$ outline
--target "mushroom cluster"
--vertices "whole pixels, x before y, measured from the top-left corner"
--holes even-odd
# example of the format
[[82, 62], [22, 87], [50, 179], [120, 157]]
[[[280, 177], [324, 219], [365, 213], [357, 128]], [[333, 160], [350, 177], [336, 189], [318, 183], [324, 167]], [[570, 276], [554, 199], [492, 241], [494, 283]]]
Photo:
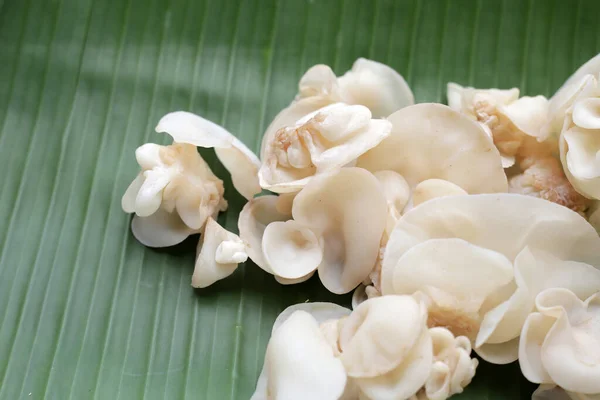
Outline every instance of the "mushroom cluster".
[[[403, 77], [387, 65], [361, 58], [340, 78], [326, 65], [314, 65], [300, 79], [297, 96], [274, 119], [263, 134], [259, 158], [224, 127], [182, 110], [161, 118], [155, 130], [171, 135], [172, 145], [144, 144], [135, 151], [141, 170], [122, 197], [123, 211], [135, 214], [130, 225], [134, 236], [147, 247], [173, 246], [194, 234], [200, 234], [191, 286], [203, 289], [230, 275], [248, 259], [283, 285], [299, 284], [316, 275], [326, 289], [337, 295], [353, 292], [352, 309], [329, 303], [303, 303], [286, 308], [275, 321], [253, 400], [300, 399], [343, 400], [443, 400], [462, 392], [475, 376], [478, 361], [471, 350], [488, 363], [505, 364], [518, 361], [525, 378], [540, 385], [532, 399], [597, 399], [600, 393], [600, 196], [600, 54], [581, 67], [549, 100], [543, 96], [520, 96], [519, 89], [479, 89], [448, 83], [448, 106], [434, 103], [414, 104], [414, 96]], [[218, 224], [218, 214], [227, 208], [223, 184], [198, 153], [197, 147], [212, 148], [230, 175], [234, 187], [247, 201], [239, 216], [236, 234]]]

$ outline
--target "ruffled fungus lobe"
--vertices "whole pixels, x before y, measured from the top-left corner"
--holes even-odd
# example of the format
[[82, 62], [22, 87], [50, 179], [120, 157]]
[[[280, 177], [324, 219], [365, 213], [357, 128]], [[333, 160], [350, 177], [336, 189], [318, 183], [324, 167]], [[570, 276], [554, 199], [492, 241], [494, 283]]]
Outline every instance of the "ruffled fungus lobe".
[[546, 384], [555, 384], [569, 392], [595, 396], [600, 395], [600, 292], [595, 293], [584, 301], [571, 291], [563, 288], [546, 289], [536, 297], [537, 313], [530, 314], [523, 328], [522, 337], [519, 348], [519, 358], [522, 371], [526, 378], [535, 383]]
[[310, 230], [323, 240], [323, 259], [318, 268], [318, 274], [324, 286], [333, 293], [339, 294], [348, 293], [361, 283], [369, 274], [378, 257], [381, 239], [385, 228], [387, 212], [387, 203], [377, 179], [368, 171], [358, 168], [343, 168], [339, 170], [314, 177], [309, 183], [294, 199], [292, 211], [294, 221]]
[[359, 158], [357, 166], [373, 172], [388, 170], [394, 171], [401, 175], [413, 188], [421, 182], [430, 179], [442, 179], [457, 185], [469, 194], [507, 192], [507, 180], [502, 167], [499, 153], [484, 131], [476, 122], [444, 105], [432, 104], [419, 104], [403, 108], [391, 115], [388, 119], [392, 124], [392, 133], [382, 143]]
[[149, 143], [139, 147], [136, 151], [136, 158], [142, 170], [126, 191], [122, 199], [122, 207], [125, 212], [136, 214], [132, 221], [132, 233], [143, 244], [150, 247], [167, 247], [181, 242], [191, 234], [199, 232], [208, 218], [227, 208], [227, 204], [223, 197], [224, 190], [222, 181], [216, 177], [198, 153], [194, 145], [179, 142], [167, 147]]
[[213, 219], [209, 217], [207, 221], [202, 235], [197, 247], [197, 255], [195, 267], [192, 279], [192, 286], [196, 288], [205, 288], [222, 279], [232, 274], [237, 268], [239, 263], [245, 262], [249, 256], [246, 253], [245, 246], [241, 239], [236, 235], [224, 229]]
[[335, 356], [329, 340], [321, 328], [330, 321], [336, 321], [350, 314], [350, 310], [332, 303], [303, 303], [288, 307], [279, 315], [274, 323], [263, 367], [251, 400], [302, 399], [312, 398], [338, 400], [344, 391], [347, 379], [342, 364]]
[[[512, 281], [512, 265], [527, 247], [540, 250], [567, 269], [582, 264], [589, 264], [580, 268], [587, 274], [594, 267], [600, 266], [600, 239], [594, 229], [579, 215], [564, 207], [536, 198], [511, 194], [483, 194], [438, 198], [425, 202], [402, 216], [390, 238], [384, 256], [382, 268], [382, 294], [409, 294], [420, 291], [430, 298], [434, 305], [444, 305], [437, 313], [436, 308], [430, 309], [430, 323], [447, 327], [455, 334], [464, 334], [474, 340], [487, 312], [507, 301], [515, 292], [517, 284]], [[480, 353], [488, 360], [499, 363], [514, 361], [514, 342], [508, 341], [505, 347]], [[501, 335], [498, 331], [498, 337], [493, 342], [499, 344], [511, 338], [512, 334]], [[470, 293], [471, 289], [477, 296], [464, 298], [458, 287], [463, 287], [462, 293]], [[446, 318], [447, 315], [462, 315], [466, 318]], [[444, 316], [443, 321], [435, 321], [436, 315]], [[413, 273], [415, 264], [419, 266], [419, 273]], [[552, 279], [562, 280], [559, 275], [552, 275]], [[484, 340], [480, 339], [478, 345], [488, 341], [491, 336]], [[473, 260], [472, 265], [462, 260]], [[467, 269], [455, 274], [460, 268]], [[585, 275], [575, 274], [580, 278]]]
[[392, 126], [388, 121], [371, 119], [371, 113], [366, 107], [358, 105], [351, 106], [340, 103], [336, 103], [323, 108], [302, 118], [291, 125], [278, 129], [270, 140], [266, 142], [263, 157], [263, 164], [258, 173], [260, 183], [263, 188], [280, 193], [298, 192], [315, 175], [345, 166], [353, 161], [370, 149], [376, 146], [389, 135]]

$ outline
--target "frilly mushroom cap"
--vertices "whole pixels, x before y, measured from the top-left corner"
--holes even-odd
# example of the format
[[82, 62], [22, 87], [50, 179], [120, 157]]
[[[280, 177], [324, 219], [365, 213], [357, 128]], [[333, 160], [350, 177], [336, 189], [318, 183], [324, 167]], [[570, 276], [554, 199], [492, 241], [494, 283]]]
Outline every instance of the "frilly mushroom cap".
[[571, 393], [567, 392], [563, 389], [553, 384], [542, 384], [536, 389], [532, 395], [532, 400], [599, 400], [600, 396], [588, 396], [583, 394], [577, 393]]
[[392, 126], [388, 121], [371, 119], [371, 112], [365, 106], [334, 103], [305, 116], [290, 126], [279, 129], [267, 144], [264, 152], [263, 163], [258, 173], [260, 185], [264, 188], [279, 193], [296, 192], [303, 188], [314, 175], [345, 166], [354, 161], [361, 155], [377, 145], [389, 135]]
[[452, 182], [471, 194], [482, 193], [507, 192], [508, 187], [499, 152], [481, 126], [474, 121], [444, 105], [429, 103], [406, 107], [392, 114], [388, 119], [392, 124], [392, 134], [379, 145], [359, 158], [357, 166], [373, 172], [384, 170], [392, 170], [403, 176], [412, 187], [427, 179], [437, 178]]
[[276, 276], [288, 279], [297, 279], [306, 276], [315, 270], [320, 264], [323, 258], [323, 250], [321, 240], [312, 231], [293, 220], [285, 221], [276, 221], [269, 224], [265, 229], [262, 244], [262, 250], [266, 263]]
[[513, 279], [512, 263], [501, 253], [473, 245], [463, 239], [450, 238], [446, 239], [429, 239], [410, 248], [400, 258], [395, 265], [392, 278], [393, 294], [410, 294], [421, 292], [430, 298], [432, 302], [429, 307], [429, 325], [434, 326], [447, 326], [455, 335], [464, 335], [471, 338], [476, 336], [481, 318], [480, 311], [486, 299]]
[[427, 311], [424, 306], [411, 296], [395, 296], [391, 295], [370, 299], [360, 304], [343, 323], [340, 332], [340, 348], [342, 352], [340, 357], [349, 376], [357, 378], [365, 378], [383, 375], [396, 368], [408, 354], [426, 328], [425, 323], [427, 316]]
[[319, 328], [317, 321], [309, 313], [302, 311], [296, 311], [279, 326], [273, 333], [268, 345], [265, 360], [268, 398], [286, 400], [296, 399], [300, 400], [311, 399], [336, 400], [343, 394], [347, 379], [344, 367], [340, 360], [334, 356], [333, 352]]
[[499, 113], [503, 115], [513, 123], [517, 129], [529, 136], [537, 138], [543, 139], [545, 135], [543, 129], [547, 122], [548, 118], [549, 102], [544, 96], [539, 95], [534, 97], [524, 96], [507, 105], [501, 106], [498, 109]]
[[539, 312], [530, 314], [524, 326], [519, 351], [519, 359], [523, 374], [534, 383], [549, 384], [556, 384], [567, 391], [595, 396], [600, 395], [600, 321], [600, 291], [583, 301], [572, 292], [562, 288], [552, 288], [540, 293], [536, 299], [536, 306]]
[[517, 100], [520, 92], [518, 88], [506, 89], [488, 88], [490, 89], [479, 89], [471, 87], [465, 87], [450, 81], [447, 85], [447, 90], [448, 106], [454, 110], [465, 114], [474, 117], [472, 113], [472, 108], [474, 103], [483, 99], [488, 102], [494, 105], [507, 105]]
[[343, 101], [350, 104], [360, 104], [368, 107], [376, 118], [386, 117], [396, 111], [404, 107], [414, 104], [414, 96], [408, 85], [402, 76], [392, 68], [384, 64], [363, 58], [359, 58], [354, 63], [352, 69], [338, 79], [338, 81]]
[[[301, 303], [290, 306], [280, 313], [274, 323], [272, 330], [272, 334], [293, 314], [300, 311], [308, 313], [316, 320], [317, 324], [321, 325], [328, 321], [335, 320], [346, 317], [351, 311], [348, 309], [333, 303], [316, 302], [314, 303]], [[270, 368], [267, 364], [267, 358], [266, 358], [258, 380], [255, 392], [250, 400], [271, 400], [272, 398], [268, 392], [268, 376]], [[327, 336], [324, 338], [327, 343]]]
[[156, 127], [157, 132], [164, 132], [168, 134], [178, 143], [186, 143], [205, 148], [215, 148], [216, 155], [230, 173], [234, 188], [248, 200], [261, 191], [257, 174], [260, 166], [260, 162], [256, 155], [232, 134], [222, 127], [197, 115], [182, 111], [176, 111], [168, 114], [161, 118]]
[[192, 286], [198, 288], [205, 288], [222, 279], [232, 274], [237, 268], [238, 264], [246, 261], [247, 257], [244, 244], [238, 236], [226, 230], [222, 227], [213, 219], [209, 218], [206, 224], [197, 248], [197, 255], [195, 267], [192, 279]]
[[266, 227], [271, 223], [277, 221], [286, 221], [291, 219], [291, 215], [286, 213], [280, 213], [277, 209], [276, 204], [279, 197], [272, 195], [268, 195], [258, 197], [250, 201], [245, 205], [240, 213], [238, 221], [239, 236], [246, 244], [246, 250], [248, 255], [253, 262], [268, 273], [273, 274], [272, 270], [265, 259], [262, 249], [263, 238]]
[[416, 394], [425, 383], [429, 377], [432, 367], [433, 356], [431, 336], [428, 329], [424, 329], [417, 341], [412, 347], [402, 362], [394, 369], [386, 374], [370, 378], [357, 378], [355, 379], [360, 389], [364, 394], [366, 399], [375, 400], [388, 400], [407, 399]]
[[582, 97], [586, 97], [590, 93], [596, 90], [597, 86], [597, 74], [586, 74], [580, 75], [576, 74], [569, 78], [557, 92], [550, 98], [548, 111], [549, 115], [549, 119], [548, 124], [545, 128], [547, 136], [551, 134], [559, 134], [563, 126], [565, 115], [576, 100]]
[[584, 263], [560, 259], [545, 251], [525, 247], [517, 256], [514, 263], [516, 289], [509, 299], [487, 312], [483, 321], [475, 344], [484, 359], [494, 363], [501, 363], [491, 357], [491, 353], [500, 353], [498, 349], [494, 350], [492, 347], [504, 347], [504, 351], [513, 354], [512, 359], [506, 359], [506, 363], [517, 359], [518, 337], [528, 316], [534, 309], [536, 296], [547, 288], [565, 288], [572, 291], [581, 298], [586, 298], [595, 293], [600, 287], [600, 270], [590, 265]]
[[549, 377], [558, 385], [568, 391], [590, 394], [600, 394], [600, 291], [583, 301], [567, 289], [557, 288], [545, 290], [536, 297], [536, 305], [541, 314], [556, 320], [545, 336], [540, 352], [541, 362]]
[[379, 181], [382, 187], [388, 206], [389, 219], [390, 217], [392, 219], [394, 224], [401, 215], [403, 210], [410, 200], [411, 192], [410, 186], [402, 176], [394, 171], [382, 170], [374, 173], [374, 175]]
[[295, 198], [292, 211], [294, 220], [310, 229], [317, 235], [322, 237], [324, 253], [322, 261], [318, 268], [319, 277], [326, 288], [336, 294], [348, 293], [366, 279], [377, 260], [380, 242], [386, 223], [387, 205], [379, 183], [375, 177], [367, 171], [359, 168], [341, 168], [343, 169], [315, 177], [309, 183]]
[[[497, 254], [496, 258], [506, 260], [495, 269], [498, 273], [505, 270], [525, 247], [540, 249], [558, 259], [600, 266], [600, 239], [594, 229], [578, 214], [566, 208], [550, 202], [532, 197], [510, 194], [483, 194], [477, 195], [436, 198], [424, 203], [403, 215], [392, 234], [386, 248], [383, 261], [381, 282], [383, 294], [406, 293], [420, 288], [410, 286], [413, 282], [400, 278], [411, 270], [409, 259], [401, 260], [410, 256], [423, 272], [421, 263], [434, 257], [434, 253], [422, 252], [422, 257], [412, 257], [419, 245], [423, 248], [443, 242], [450, 247], [449, 239], [460, 239], [476, 247], [483, 254]], [[480, 310], [490, 310], [508, 299], [516, 287], [501, 297], [492, 293]], [[438, 281], [440, 291], [433, 293], [441, 297], [450, 289], [449, 285], [461, 277]], [[443, 261], [440, 265], [440, 274], [445, 270]], [[431, 286], [426, 293], [431, 296]], [[435, 264], [430, 264], [435, 272]], [[503, 269], [499, 266], [508, 263]], [[474, 251], [469, 257], [476, 256]]]

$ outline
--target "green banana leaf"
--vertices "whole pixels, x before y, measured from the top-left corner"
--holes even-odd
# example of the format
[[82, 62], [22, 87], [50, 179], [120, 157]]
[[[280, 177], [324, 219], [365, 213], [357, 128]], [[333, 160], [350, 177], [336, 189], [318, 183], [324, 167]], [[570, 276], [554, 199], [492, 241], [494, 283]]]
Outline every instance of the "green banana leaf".
[[[348, 296], [334, 296], [323, 289], [316, 278], [298, 286], [284, 287], [249, 261], [229, 278], [201, 291], [190, 287], [197, 236], [167, 251], [145, 248], [132, 237], [129, 229], [130, 217], [121, 211], [120, 197], [137, 171], [133, 150], [145, 142], [167, 143], [167, 138], [152, 129], [162, 115], [175, 109], [189, 110], [225, 126], [256, 151], [266, 125], [295, 96], [298, 79], [309, 66], [323, 62], [343, 74], [359, 56], [387, 63], [405, 76], [419, 101], [444, 102], [446, 81], [482, 87], [518, 87], [526, 94], [551, 95], [575, 68], [600, 50], [599, 0], [502, 0], [0, 0], [0, 399], [247, 399], [252, 395], [274, 318], [287, 305], [308, 301], [333, 301], [349, 304]], [[535, 386], [522, 379], [518, 365], [494, 366], [482, 363], [472, 385], [456, 399], [528, 399]], [[237, 232], [237, 216], [245, 200], [234, 191], [227, 173], [209, 150], [203, 154], [217, 175], [225, 179], [230, 208], [218, 221], [228, 229]]]

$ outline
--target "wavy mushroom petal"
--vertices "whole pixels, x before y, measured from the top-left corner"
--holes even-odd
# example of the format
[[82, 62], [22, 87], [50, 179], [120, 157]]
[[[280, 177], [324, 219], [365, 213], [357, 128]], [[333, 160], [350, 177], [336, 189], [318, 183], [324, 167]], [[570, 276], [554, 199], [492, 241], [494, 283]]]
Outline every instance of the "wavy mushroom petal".
[[244, 244], [238, 236], [226, 230], [222, 227], [213, 219], [209, 218], [206, 223], [205, 227], [197, 248], [197, 255], [194, 272], [192, 278], [192, 286], [196, 288], [205, 288], [222, 279], [232, 274], [237, 268], [239, 263], [246, 261], [247, 257]]
[[272, 222], [279, 221], [286, 221], [290, 219], [292, 215], [285, 213], [278, 212], [276, 205], [279, 197], [272, 195], [266, 195], [254, 199], [250, 201], [245, 205], [240, 213], [238, 221], [239, 237], [246, 243], [248, 255], [253, 262], [268, 273], [274, 274], [264, 257], [262, 245], [265, 228]]
[[587, 98], [574, 104], [572, 112], [572, 118], [574, 123], [578, 126], [585, 129], [600, 129], [600, 98]]
[[374, 173], [374, 176], [377, 178], [381, 185], [388, 205], [389, 217], [393, 219], [395, 223], [402, 213], [403, 210], [408, 203], [411, 195], [411, 190], [409, 185], [403, 177], [395, 171], [383, 170]]
[[541, 357], [541, 351], [543, 343], [548, 333], [555, 321], [555, 318], [546, 316], [540, 313], [534, 312], [529, 315], [526, 320], [521, 332], [518, 353], [518, 357], [521, 370], [526, 379], [534, 383], [553, 383], [552, 379], [547, 372], [543, 365]]
[[345, 168], [315, 177], [309, 183], [297, 196], [294, 201], [292, 212], [295, 221], [308, 228], [323, 238], [324, 258], [318, 269], [319, 277], [327, 289], [336, 294], [348, 293], [366, 279], [372, 269], [379, 254], [380, 242], [386, 223], [387, 205], [378, 181], [371, 173], [359, 168]]
[[471, 194], [482, 193], [507, 192], [508, 187], [499, 152], [485, 132], [476, 122], [444, 105], [428, 103], [405, 107], [387, 118], [392, 124], [392, 134], [377, 146], [359, 158], [357, 166], [373, 172], [384, 170], [392, 170], [403, 176], [412, 187], [427, 179], [437, 178], [452, 182]]
[[563, 125], [565, 114], [568, 110], [579, 97], [584, 97], [595, 89], [597, 85], [597, 78], [592, 74], [586, 74], [579, 76], [576, 74], [571, 77], [552, 97], [549, 101], [549, 113], [550, 119], [546, 128], [546, 136], [555, 133], [559, 133]]
[[490, 363], [498, 365], [510, 364], [518, 359], [519, 337], [509, 341], [497, 344], [490, 344], [486, 343], [475, 349], [475, 352], [484, 360]]
[[199, 232], [193, 230], [183, 223], [181, 219], [176, 213], [172, 213], [159, 209], [152, 215], [145, 217], [134, 216], [131, 223], [131, 229], [134, 236], [139, 242], [146, 246], [155, 248], [168, 247], [181, 243], [190, 235]]
[[451, 182], [441, 179], [429, 179], [419, 183], [415, 188], [412, 194], [412, 205], [414, 207], [428, 200], [439, 197], [462, 195], [467, 195], [468, 193], [459, 186]]
[[556, 384], [568, 391], [590, 394], [600, 394], [600, 291], [593, 295], [585, 301], [580, 300], [574, 293], [566, 289], [558, 288], [545, 290], [536, 299], [536, 304], [541, 313], [556, 318], [555, 322], [548, 332], [542, 345], [541, 352], [542, 363], [548, 374]]
[[453, 238], [449, 239], [431, 239], [416, 245], [405, 252], [395, 264], [393, 274], [393, 294], [410, 294], [421, 292], [427, 295], [433, 302], [429, 308], [429, 326], [446, 326], [456, 335], [464, 335], [473, 339], [479, 328], [481, 316], [479, 311], [488, 296], [513, 280], [513, 266], [509, 259], [500, 253], [473, 245], [462, 239]]
[[427, 313], [425, 307], [411, 296], [385, 296], [367, 300], [358, 306], [343, 323], [340, 333], [340, 346], [342, 353], [340, 357], [349, 376], [359, 378], [380, 376], [393, 370], [402, 362], [425, 329], [425, 324]]
[[433, 238], [456, 238], [465, 240], [474, 245], [500, 253], [510, 260], [514, 260], [519, 253], [526, 247], [541, 249], [560, 259], [581, 262], [595, 266], [600, 266], [600, 238], [595, 230], [582, 216], [567, 208], [551, 202], [527, 196], [505, 193], [442, 197], [425, 202], [402, 216], [392, 234], [386, 248], [383, 259], [381, 284], [383, 294], [393, 294], [393, 274], [399, 259], [412, 247]]
[[285, 400], [301, 400], [310, 399], [337, 400], [343, 394], [347, 380], [343, 365], [340, 360], [336, 358], [320, 330], [317, 322], [309, 313], [302, 311], [296, 311], [274, 331], [267, 347], [265, 364], [268, 365], [267, 372], [267, 388], [270, 398]]
[[360, 104], [369, 108], [375, 117], [386, 117], [396, 111], [404, 107], [414, 104], [414, 96], [408, 85], [402, 76], [392, 68], [384, 64], [363, 58], [359, 58], [354, 63], [351, 70], [338, 79], [338, 83], [342, 94], [343, 101], [352, 104]]
[[134, 213], [136, 210], [136, 200], [138, 193], [142, 186], [144, 182], [145, 178], [143, 174], [139, 173], [136, 177], [131, 183], [126, 190], [122, 198], [121, 203], [122, 208], [124, 212], [129, 213]]
[[431, 372], [433, 357], [431, 335], [426, 328], [420, 336], [418, 340], [412, 347], [402, 362], [394, 369], [386, 374], [370, 378], [356, 378], [357, 383], [368, 399], [387, 400], [407, 399], [416, 394], [419, 389], [424, 385]]
[[309, 68], [300, 80], [298, 87], [299, 91], [298, 98], [304, 98], [316, 96], [330, 97], [334, 102], [338, 100], [340, 95], [339, 88], [336, 75], [328, 65], [320, 64]]
[[311, 230], [295, 221], [292, 220], [284, 222], [275, 221], [269, 224], [265, 229], [262, 244], [262, 249], [265, 260], [275, 275], [287, 279], [297, 279], [307, 275], [315, 270], [320, 264], [323, 258], [323, 251], [321, 241]]
[[166, 115], [158, 122], [155, 131], [168, 133], [175, 142], [191, 144], [198, 147], [209, 148], [215, 148], [216, 155], [231, 175], [233, 184], [237, 191], [249, 200], [256, 194], [261, 191], [258, 181], [258, 170], [260, 166], [260, 162], [256, 155], [251, 151], [238, 139], [223, 127], [192, 113], [181, 111], [176, 111]]
[[547, 99], [543, 96], [538, 96], [532, 97], [524, 96], [507, 105], [499, 107], [499, 112], [508, 118], [519, 130], [528, 135], [534, 137], [539, 138], [543, 137], [543, 128], [547, 122], [549, 103]]

